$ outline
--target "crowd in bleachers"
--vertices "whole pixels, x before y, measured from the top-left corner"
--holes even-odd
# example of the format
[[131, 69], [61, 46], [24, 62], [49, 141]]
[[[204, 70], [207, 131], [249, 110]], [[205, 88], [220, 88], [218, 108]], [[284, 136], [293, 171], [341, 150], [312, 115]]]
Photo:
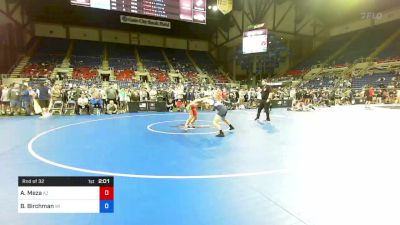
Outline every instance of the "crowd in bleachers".
[[[257, 97], [262, 88], [235, 88], [223, 85], [203, 84], [205, 85], [178, 84], [169, 82], [149, 83], [142, 83], [134, 81], [118, 81], [107, 83], [91, 80], [86, 81], [78, 80], [57, 81], [52, 85], [48, 82], [29, 82], [22, 85], [16, 84], [1, 87], [2, 114], [23, 114], [34, 115], [34, 99], [45, 100], [52, 105], [50, 111], [61, 111], [61, 113], [75, 114], [124, 113], [128, 111], [127, 103], [133, 101], [163, 101], [170, 111], [183, 111], [188, 102], [206, 96], [212, 96], [216, 90], [223, 90], [226, 101], [230, 108], [251, 108], [257, 106]], [[303, 82], [299, 86], [285, 85], [280, 81], [285, 79], [275, 79], [270, 82], [279, 82], [280, 85], [273, 88], [273, 98], [277, 100], [289, 99], [294, 100], [293, 110], [302, 110], [306, 107], [341, 105], [346, 104], [355, 104], [356, 99], [361, 100], [365, 98], [365, 91], [374, 88], [373, 102], [378, 103], [400, 103], [400, 72], [385, 74], [376, 74], [354, 79], [345, 79], [332, 76], [319, 77]], [[58, 105], [65, 106], [64, 109], [54, 109], [56, 101]], [[45, 85], [49, 89], [48, 94], [42, 90]], [[40, 105], [44, 108], [49, 106]], [[107, 105], [111, 104], [111, 108]]]

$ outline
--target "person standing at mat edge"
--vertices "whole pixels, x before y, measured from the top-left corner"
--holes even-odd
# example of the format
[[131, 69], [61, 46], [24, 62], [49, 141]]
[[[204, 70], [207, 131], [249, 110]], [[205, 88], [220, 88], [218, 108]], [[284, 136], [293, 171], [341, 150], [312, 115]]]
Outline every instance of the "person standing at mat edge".
[[366, 108], [369, 108], [371, 103], [372, 103], [374, 95], [375, 95], [374, 89], [372, 85], [370, 85], [368, 89], [365, 90], [365, 94], [366, 98], [365, 105]]
[[260, 118], [260, 115], [263, 108], [266, 114], [266, 120], [269, 121], [270, 121], [270, 97], [271, 87], [268, 85], [266, 85], [261, 92], [262, 93], [258, 93], [257, 98], [257, 99], [259, 102], [259, 104], [256, 118], [254, 119], [257, 120]]

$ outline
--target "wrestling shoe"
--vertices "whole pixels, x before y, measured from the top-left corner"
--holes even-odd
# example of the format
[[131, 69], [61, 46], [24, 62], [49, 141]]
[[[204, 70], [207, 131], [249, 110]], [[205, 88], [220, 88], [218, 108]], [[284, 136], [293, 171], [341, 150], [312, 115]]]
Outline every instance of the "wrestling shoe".
[[229, 130], [234, 130], [235, 128], [231, 125], [228, 126], [230, 127]]
[[224, 137], [225, 136], [223, 132], [222, 131], [221, 129], [218, 135], [215, 136], [218, 137]]

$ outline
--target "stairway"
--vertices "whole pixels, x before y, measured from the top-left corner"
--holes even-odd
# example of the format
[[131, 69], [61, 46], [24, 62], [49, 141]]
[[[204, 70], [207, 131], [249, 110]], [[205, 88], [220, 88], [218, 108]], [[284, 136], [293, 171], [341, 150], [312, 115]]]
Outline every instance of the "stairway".
[[168, 66], [170, 71], [175, 71], [174, 68], [169, 60], [168, 56], [167, 55], [164, 50], [165, 49], [161, 49], [162, 54], [164, 58], [164, 59]]
[[134, 49], [135, 53], [135, 56], [137, 64], [138, 71], [144, 71], [144, 67], [142, 62], [140, 56], [139, 52], [136, 46], [135, 47], [135, 51]]
[[19, 78], [25, 66], [28, 65], [29, 62], [32, 56], [36, 50], [41, 40], [42, 39], [36, 39], [33, 44], [31, 48], [28, 51], [26, 55], [27, 56], [22, 57], [22, 58], [18, 63], [14, 69], [12, 71], [10, 77], [13, 78]]
[[71, 40], [65, 57], [64, 57], [63, 61], [61, 65], [62, 68], [69, 68], [70, 66], [70, 58], [72, 54], [74, 47], [75, 43], [74, 40]]
[[203, 72], [191, 56], [187, 50], [186, 49], [186, 54], [189, 59], [195, 68], [197, 72], [197, 73], [201, 74], [205, 74]]
[[18, 64], [13, 70], [10, 77], [13, 78], [19, 78], [24, 68], [29, 62], [31, 58], [30, 56], [24, 56], [19, 62]]
[[102, 68], [103, 70], [107, 70], [111, 69], [109, 67], [109, 57], [108, 46], [106, 45], [105, 44], [103, 53]]
[[369, 58], [373, 59], [374, 58], [380, 54], [383, 51], [398, 38], [400, 38], [400, 30], [398, 30], [395, 32], [388, 38], [379, 46], [378, 46], [374, 52], [369, 55]]

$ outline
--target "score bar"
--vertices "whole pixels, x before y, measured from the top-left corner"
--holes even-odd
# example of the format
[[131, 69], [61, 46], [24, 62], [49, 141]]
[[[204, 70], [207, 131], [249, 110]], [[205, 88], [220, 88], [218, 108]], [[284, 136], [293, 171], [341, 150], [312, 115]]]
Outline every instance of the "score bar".
[[114, 213], [114, 177], [18, 177], [18, 212], [21, 213]]

